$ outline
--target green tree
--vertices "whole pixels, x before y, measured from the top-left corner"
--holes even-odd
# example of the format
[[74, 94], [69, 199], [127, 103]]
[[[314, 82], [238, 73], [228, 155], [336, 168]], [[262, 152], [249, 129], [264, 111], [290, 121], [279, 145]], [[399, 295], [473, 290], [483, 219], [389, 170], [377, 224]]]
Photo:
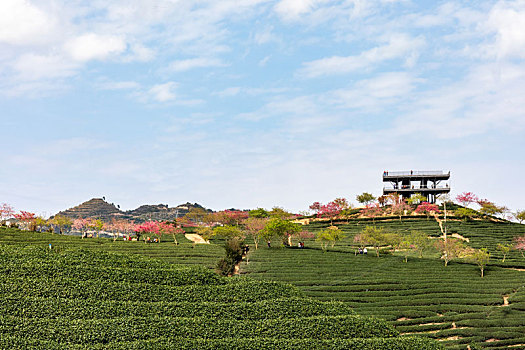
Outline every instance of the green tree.
[[205, 209], [198, 207], [193, 207], [189, 209], [188, 213], [184, 216], [185, 218], [190, 220], [195, 223], [200, 223], [205, 222], [206, 218], [209, 214]]
[[431, 242], [427, 235], [423, 232], [413, 230], [407, 238], [410, 244], [411, 248], [412, 249], [418, 252], [419, 259], [420, 258], [422, 258], [423, 254], [424, 251], [428, 250], [431, 246]]
[[342, 230], [335, 226], [330, 226], [325, 229], [321, 230], [316, 236], [317, 241], [321, 242], [321, 248], [326, 251], [329, 243], [333, 249], [337, 242], [345, 238], [346, 236]]
[[271, 241], [274, 237], [278, 237], [284, 241], [286, 237], [291, 246], [291, 237], [301, 231], [301, 225], [276, 217], [274, 217], [268, 221], [265, 227], [261, 232], [261, 237], [269, 241]]
[[[65, 216], [61, 215], [58, 215], [49, 221], [51, 221], [51, 224], [58, 226], [59, 230], [59, 233], [62, 234], [64, 229], [71, 226], [73, 222], [71, 219]], [[100, 229], [102, 228], [101, 226]]]
[[501, 252], [503, 255], [502, 263], [503, 262], [505, 262], [506, 257], [509, 253], [513, 246], [512, 244], [506, 244], [498, 243], [497, 246], [497, 250]]
[[379, 250], [382, 245], [385, 244], [385, 231], [383, 227], [366, 226], [360, 234], [362, 241], [366, 242], [374, 247], [377, 257], [379, 257]]
[[266, 210], [262, 208], [256, 208], [258, 209], [250, 210], [249, 213], [249, 217], [258, 218], [266, 218], [270, 217], [270, 213]]
[[489, 263], [490, 259], [490, 254], [485, 247], [480, 249], [471, 249], [468, 254], [468, 259], [472, 261], [477, 264], [480, 269], [482, 279], [484, 276], [484, 271], [487, 264]]
[[472, 209], [468, 208], [459, 208], [455, 210], [455, 215], [460, 218], [462, 218], [468, 221], [473, 220], [471, 219], [478, 216], [478, 212]]
[[518, 210], [514, 213], [513, 214], [514, 217], [521, 225], [524, 220], [525, 222], [525, 210]]
[[293, 214], [280, 207], [276, 206], [272, 208], [273, 209], [269, 212], [269, 216], [272, 218], [278, 218], [284, 220], [293, 217]]
[[221, 236], [228, 240], [234, 238], [238, 239], [243, 240], [245, 236], [245, 232], [240, 228], [237, 226], [233, 226], [227, 225], [225, 226], [218, 226], [213, 229], [213, 235], [216, 235]]
[[376, 196], [375, 198], [371, 193], [365, 192], [364, 192], [361, 194], [356, 196], [356, 200], [360, 203], [361, 203], [367, 206], [372, 202], [376, 200]]
[[407, 200], [408, 204], [413, 205], [421, 203], [427, 201], [427, 198], [420, 193], [415, 193]]
[[242, 260], [242, 255], [244, 243], [242, 239], [234, 237], [226, 241], [224, 247], [226, 252], [226, 256], [220, 260], [217, 265], [217, 268], [220, 274], [226, 276], [230, 276], [234, 274], [236, 269], [237, 264]]

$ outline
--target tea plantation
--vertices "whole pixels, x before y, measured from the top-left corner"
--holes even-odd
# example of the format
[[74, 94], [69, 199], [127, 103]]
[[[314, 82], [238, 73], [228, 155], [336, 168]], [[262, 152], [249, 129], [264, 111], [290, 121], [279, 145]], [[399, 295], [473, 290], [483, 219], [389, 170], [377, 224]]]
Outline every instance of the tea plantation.
[[[186, 242], [178, 246], [167, 242], [155, 245], [136, 242], [115, 242], [105, 239], [84, 239], [48, 234], [27, 233], [2, 229], [0, 235], [0, 348], [7, 349], [41, 348], [58, 349], [281, 349], [439, 349], [440, 345], [427, 337], [403, 336], [387, 322], [356, 314], [347, 303], [314, 300], [306, 297], [300, 290], [290, 285], [277, 282], [255, 280], [242, 277], [228, 278], [220, 277], [208, 268], [195, 264], [200, 260], [209, 267], [220, 255], [220, 245], [199, 246], [194, 248]], [[152, 259], [146, 255], [157, 256], [163, 259]]]
[[[438, 340], [448, 348], [455, 349], [479, 348], [488, 349], [525, 349], [525, 259], [514, 250], [503, 264], [501, 254], [495, 248], [498, 243], [511, 243], [514, 236], [525, 234], [525, 225], [507, 223], [450, 221], [448, 226], [450, 234], [458, 234], [469, 239], [468, 245], [478, 248], [487, 247], [492, 255], [483, 280], [477, 265], [454, 259], [446, 268], [436, 252], [426, 253], [422, 259], [412, 255], [405, 264], [404, 256], [383, 252], [378, 259], [372, 250], [366, 255], [356, 255], [352, 237], [373, 222], [367, 221], [349, 220], [336, 223], [348, 236], [326, 252], [321, 251], [318, 241], [306, 240], [304, 249], [294, 248], [261, 248], [250, 253], [249, 262], [241, 264], [241, 272], [259, 280], [274, 280], [292, 284], [300, 288], [306, 295], [322, 301], [338, 300], [353, 308], [359, 314], [384, 318], [403, 334], [421, 335]], [[408, 233], [413, 230], [419, 230], [436, 237], [441, 234], [436, 221], [423, 219], [375, 221], [376, 225], [393, 232]], [[307, 227], [312, 231], [327, 227], [326, 223], [315, 222]]]

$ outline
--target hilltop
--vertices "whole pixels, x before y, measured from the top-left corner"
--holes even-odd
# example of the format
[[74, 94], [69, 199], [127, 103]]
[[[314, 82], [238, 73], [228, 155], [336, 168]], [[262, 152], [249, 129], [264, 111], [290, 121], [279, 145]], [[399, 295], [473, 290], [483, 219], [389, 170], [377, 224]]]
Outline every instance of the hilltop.
[[113, 203], [108, 203], [102, 198], [93, 198], [72, 208], [59, 212], [54, 216], [62, 215], [73, 219], [80, 218], [97, 218], [107, 221], [114, 218], [131, 220], [135, 221], [158, 220], [172, 220], [185, 215], [193, 208], [199, 208], [211, 212], [211, 210], [205, 208], [197, 203], [189, 203], [181, 204], [175, 207], [170, 207], [166, 204], [147, 205], [143, 205], [133, 210], [123, 211]]

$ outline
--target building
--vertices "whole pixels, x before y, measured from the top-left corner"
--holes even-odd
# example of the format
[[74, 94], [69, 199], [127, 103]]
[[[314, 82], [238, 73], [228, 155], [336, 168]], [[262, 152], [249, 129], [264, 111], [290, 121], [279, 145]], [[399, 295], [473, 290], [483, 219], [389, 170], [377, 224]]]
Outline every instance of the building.
[[442, 194], [451, 192], [448, 182], [443, 183], [443, 181], [448, 181], [450, 178], [450, 172], [438, 171], [411, 171], [397, 171], [393, 172], [385, 171], [383, 174], [383, 182], [388, 184], [383, 189], [383, 194], [386, 195], [394, 193], [397, 193], [406, 199], [417, 193], [425, 196], [430, 203], [435, 203], [438, 196]]

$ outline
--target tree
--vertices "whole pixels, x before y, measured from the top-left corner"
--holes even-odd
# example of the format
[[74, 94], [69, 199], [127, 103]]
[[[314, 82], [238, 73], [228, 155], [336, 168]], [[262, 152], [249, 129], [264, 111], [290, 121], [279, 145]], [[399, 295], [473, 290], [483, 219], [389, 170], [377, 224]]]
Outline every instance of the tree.
[[41, 216], [37, 216], [35, 219], [35, 224], [36, 228], [39, 232], [43, 232], [43, 229], [46, 228], [48, 224], [48, 220], [45, 219]]
[[316, 215], [318, 214], [321, 208], [322, 204], [319, 202], [318, 201], [314, 202], [311, 206], [310, 204], [309, 209], [314, 211]]
[[414, 230], [409, 234], [407, 238], [410, 243], [411, 249], [412, 249], [418, 252], [419, 259], [420, 258], [422, 258], [424, 251], [428, 250], [431, 247], [431, 243], [429, 237], [423, 232]]
[[270, 217], [270, 215], [268, 211], [262, 208], [256, 208], [258, 209], [250, 210], [249, 213], [249, 217], [256, 218], [266, 218]]
[[374, 226], [366, 226], [360, 234], [360, 240], [369, 244], [373, 246], [376, 252], [377, 257], [379, 257], [379, 252], [380, 246], [385, 243], [385, 232], [383, 227], [378, 228]]
[[440, 211], [437, 205], [426, 202], [421, 202], [417, 207], [415, 211], [415, 213], [422, 214], [426, 214], [427, 218], [428, 219], [431, 214], [436, 213], [440, 213]]
[[0, 221], [3, 221], [12, 218], [15, 212], [13, 207], [6, 203], [2, 203], [0, 206]]
[[513, 216], [521, 225], [524, 220], [525, 222], [525, 210], [517, 210], [514, 214], [513, 212]]
[[367, 217], [372, 218], [374, 224], [374, 221], [375, 217], [380, 217], [383, 213], [383, 208], [377, 203], [373, 203], [375, 204], [368, 205], [364, 208], [361, 209], [360, 212], [362, 215]]
[[481, 206], [479, 212], [485, 215], [489, 215], [492, 216], [496, 215], [503, 214], [508, 210], [507, 208], [502, 206], [502, 207], [498, 206], [492, 202], [491, 202], [486, 199], [480, 199], [476, 202]]
[[51, 218], [50, 223], [59, 227], [59, 233], [61, 234], [63, 233], [63, 229], [67, 227], [71, 227], [71, 226], [73, 222], [71, 219], [65, 216], [61, 215], [56, 215], [52, 220]]
[[102, 220], [98, 219], [94, 220], [91, 220], [90, 224], [90, 228], [96, 232], [97, 238], [99, 238], [100, 232], [103, 228], [104, 227], [104, 223]]
[[427, 201], [427, 198], [420, 193], [415, 193], [406, 201], [411, 205], [422, 203]]
[[228, 240], [231, 239], [236, 238], [240, 240], [244, 240], [245, 234], [246, 233], [237, 226], [227, 225], [225, 226], [218, 226], [213, 229], [213, 234], [221, 236]]
[[[158, 235], [160, 230], [160, 228], [158, 222], [154, 221], [148, 221], [143, 223], [136, 226], [135, 231], [138, 237], [138, 238], [142, 235], [147, 235], [149, 234], [154, 235], [152, 234]], [[145, 244], [146, 243], [146, 239], [144, 239]]]
[[482, 279], [484, 276], [484, 270], [487, 264], [489, 263], [490, 259], [490, 254], [485, 247], [480, 249], [469, 249], [467, 258], [477, 264], [480, 269]]
[[467, 207], [471, 204], [476, 202], [479, 200], [477, 196], [474, 193], [470, 192], [464, 192], [458, 195], [457, 194], [456, 200], [461, 204], [466, 207]]
[[36, 215], [33, 213], [27, 211], [23, 211], [21, 210], [18, 214], [14, 214], [14, 217], [19, 220], [23, 222], [26, 230], [35, 231], [36, 227], [35, 222]]
[[278, 218], [272, 218], [267, 222], [265, 227], [261, 232], [261, 237], [269, 241], [274, 237], [278, 237], [282, 239], [288, 238], [288, 244], [291, 245], [291, 236], [301, 231], [301, 225], [293, 223], [289, 221]]
[[344, 198], [340, 197], [342, 198], [337, 198], [332, 201], [332, 202], [342, 210], [345, 210], [351, 208], [351, 204], [348, 202], [346, 198]]
[[384, 238], [384, 240], [385, 244], [389, 245], [393, 248], [391, 249], [393, 253], [400, 248], [404, 239], [403, 238], [400, 234], [396, 233], [385, 233]]
[[[196, 230], [197, 234], [201, 236], [203, 239], [207, 241], [214, 236], [214, 232], [212, 227], [208, 226], [198, 226]], [[178, 242], [175, 243], [178, 244]]]
[[361, 194], [356, 196], [357, 201], [360, 203], [365, 205], [366, 206], [370, 204], [372, 202], [376, 200], [376, 196], [375, 198], [371, 193], [364, 192]]
[[502, 263], [503, 262], [505, 262], [506, 257], [509, 253], [513, 246], [511, 245], [513, 244], [506, 244], [498, 243], [497, 246], [497, 250], [500, 251], [503, 255]]
[[436, 248], [443, 253], [442, 258], [445, 262], [445, 266], [447, 266], [449, 262], [453, 260], [462, 256], [465, 252], [465, 248], [462, 241], [455, 239], [450, 238], [445, 241], [440, 239], [436, 242]]
[[242, 255], [244, 243], [241, 239], [237, 238], [233, 238], [226, 241], [225, 244], [226, 257], [220, 260], [217, 265], [217, 268], [220, 274], [224, 276], [230, 276], [234, 274], [236, 266], [242, 259]]
[[191, 207], [188, 212], [184, 217], [188, 219], [197, 224], [204, 222], [205, 218], [210, 214], [204, 209], [199, 207]]
[[469, 220], [473, 220], [471, 219], [478, 216], [478, 212], [472, 209], [468, 208], [459, 208], [455, 210], [455, 215], [468, 221]]
[[247, 233], [252, 237], [255, 245], [255, 249], [257, 250], [262, 231], [267, 223], [268, 219], [264, 218], [252, 217], [250, 217], [244, 221], [244, 225]]
[[84, 219], [82, 218], [78, 218], [73, 221], [73, 228], [80, 231], [82, 239], [86, 236], [87, 231], [91, 226], [91, 221], [93, 221], [89, 218]]
[[249, 212], [245, 211], [233, 210], [226, 210], [215, 213], [215, 220], [223, 225], [235, 226], [239, 226], [243, 221], [249, 217]]
[[524, 257], [525, 257], [524, 253], [525, 251], [525, 235], [521, 236], [519, 236], [514, 238], [514, 243], [515, 241], [513, 248], [520, 251], [523, 258]]
[[283, 208], [276, 206], [272, 208], [272, 209], [269, 213], [271, 218], [288, 219], [294, 216], [293, 215], [293, 214], [287, 211]]
[[325, 252], [329, 243], [333, 249], [337, 242], [345, 238], [346, 236], [342, 230], [335, 226], [330, 226], [325, 229], [320, 231], [317, 235], [316, 240], [321, 242], [321, 247]]
[[402, 221], [402, 217], [403, 215], [407, 215], [412, 209], [413, 208], [404, 201], [402, 199], [398, 201], [393, 203], [391, 207], [391, 211], [393, 215], [395, 215], [399, 216], [399, 220]]
[[178, 228], [172, 224], [168, 222], [160, 222], [159, 225], [159, 235], [158, 233], [159, 238], [159, 242], [160, 242], [161, 236], [164, 235], [173, 235], [174, 242], [177, 246], [179, 244], [178, 243], [176, 239], [176, 234], [180, 234], [180, 233], [184, 232], [184, 230], [180, 228]]
[[325, 217], [330, 219], [330, 226], [334, 225], [333, 224], [333, 220], [341, 213], [344, 208], [341, 205], [341, 199], [337, 199], [335, 200], [330, 202], [324, 205], [321, 205], [317, 213], [318, 218], [319, 217]]

